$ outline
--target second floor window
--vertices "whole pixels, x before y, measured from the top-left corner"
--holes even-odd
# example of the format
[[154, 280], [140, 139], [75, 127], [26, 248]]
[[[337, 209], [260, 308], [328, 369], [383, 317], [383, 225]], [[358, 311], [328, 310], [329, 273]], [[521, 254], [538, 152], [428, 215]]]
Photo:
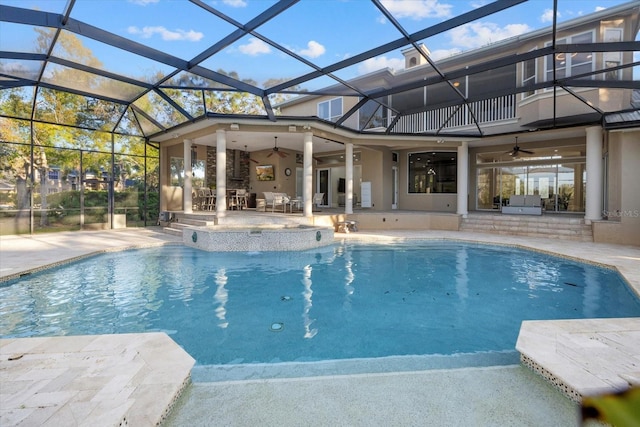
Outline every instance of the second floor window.
[[368, 101], [359, 111], [359, 126], [360, 130], [384, 127], [387, 125], [387, 109], [374, 101]]
[[342, 98], [335, 98], [328, 101], [325, 101], [318, 104], [318, 117], [322, 119], [331, 121], [335, 122], [341, 117], [343, 113]]
[[[524, 61], [523, 65], [522, 74], [522, 85], [525, 86], [531, 84], [535, 84], [537, 80], [536, 77], [536, 59], [531, 59], [527, 61]], [[522, 94], [524, 98], [533, 95], [536, 91], [530, 90]]]
[[[593, 71], [593, 53], [585, 52], [556, 53], [555, 56], [547, 56], [545, 60], [546, 81], [553, 81], [554, 77], [554, 65], [555, 67], [555, 78], [560, 79], [572, 76], [575, 76]], [[577, 44], [592, 43], [594, 36], [593, 32], [588, 32], [557, 40], [557, 45], [572, 44]], [[549, 46], [550, 42], [545, 45]]]

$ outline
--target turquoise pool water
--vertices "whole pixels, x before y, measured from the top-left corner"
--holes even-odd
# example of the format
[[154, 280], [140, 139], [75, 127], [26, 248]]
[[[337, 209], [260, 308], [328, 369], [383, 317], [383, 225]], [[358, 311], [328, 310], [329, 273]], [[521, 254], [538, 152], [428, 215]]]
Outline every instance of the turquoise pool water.
[[505, 247], [438, 241], [377, 244], [346, 243], [303, 252], [211, 253], [177, 245], [104, 254], [24, 277], [0, 286], [0, 337], [18, 337], [165, 331], [197, 360], [198, 365], [290, 362], [437, 354], [446, 355], [513, 350], [522, 320], [640, 316], [640, 302], [615, 271], [534, 252]]

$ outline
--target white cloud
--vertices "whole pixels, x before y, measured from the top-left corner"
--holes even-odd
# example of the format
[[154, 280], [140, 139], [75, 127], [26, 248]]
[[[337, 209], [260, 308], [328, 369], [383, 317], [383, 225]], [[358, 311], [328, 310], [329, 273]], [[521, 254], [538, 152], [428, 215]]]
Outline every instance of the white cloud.
[[[545, 9], [541, 17], [540, 18], [541, 22], [552, 22], [553, 20], [553, 10], [551, 9]], [[557, 16], [558, 18], [562, 15], [558, 12]]]
[[157, 34], [159, 34], [164, 41], [198, 41], [204, 37], [203, 33], [191, 30], [187, 31], [179, 29], [173, 31], [169, 30], [162, 26], [148, 26], [141, 28], [135, 26], [131, 26], [127, 29], [130, 34], [139, 35], [144, 38], [150, 38]]
[[143, 6], [154, 3], [158, 3], [160, 1], [158, 0], [129, 0], [130, 3], [132, 3]]
[[450, 33], [450, 37], [453, 45], [465, 49], [472, 49], [512, 37], [526, 33], [532, 30], [527, 24], [509, 24], [504, 27], [500, 27], [496, 24], [488, 22], [475, 22], [473, 23], [464, 25], [453, 29]]
[[365, 74], [387, 68], [390, 68], [395, 70], [399, 70], [404, 68], [405, 64], [404, 58], [388, 58], [384, 56], [379, 57], [371, 58], [359, 64], [358, 69], [358, 74]]
[[312, 40], [307, 43], [307, 48], [299, 51], [298, 52], [300, 55], [309, 57], [310, 58], [316, 58], [324, 54], [326, 51], [325, 47], [319, 43]]
[[607, 8], [600, 6], [598, 6], [595, 8], [595, 12], [598, 12], [603, 10]]
[[452, 16], [452, 5], [444, 3], [441, 3], [437, 0], [382, 0], [381, 2], [395, 18], [410, 18], [416, 20], [420, 20], [426, 18], [447, 18]]
[[229, 6], [234, 7], [245, 7], [247, 6], [247, 2], [243, 0], [224, 0], [223, 3]]
[[261, 54], [266, 54], [272, 52], [268, 44], [259, 39], [251, 37], [247, 44], [241, 45], [239, 47], [240, 52], [244, 54], [249, 54], [247, 55], [255, 56]]

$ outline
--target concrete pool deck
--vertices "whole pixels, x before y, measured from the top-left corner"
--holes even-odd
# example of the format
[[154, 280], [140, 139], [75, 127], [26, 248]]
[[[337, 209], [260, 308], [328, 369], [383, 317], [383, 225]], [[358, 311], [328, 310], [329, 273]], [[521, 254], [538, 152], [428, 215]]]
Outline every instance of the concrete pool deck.
[[[578, 419], [577, 406], [537, 375], [522, 366], [497, 367], [280, 379], [195, 383], [189, 386], [166, 424], [173, 425], [364, 425], [576, 425]], [[568, 339], [571, 332], [561, 327], [554, 332], [536, 334], [564, 321], [539, 322], [543, 328], [527, 329], [528, 349], [541, 350], [538, 355], [526, 354], [557, 375], [569, 372], [569, 377], [578, 379], [583, 391], [603, 390], [602, 385], [584, 384], [586, 378], [602, 378], [604, 372], [617, 376], [609, 391], [638, 379], [632, 368], [640, 366], [638, 347], [639, 318], [612, 329], [606, 318], [577, 321], [579, 336]], [[181, 242], [179, 238], [161, 232], [157, 229], [126, 229], [109, 231], [63, 233], [29, 236], [0, 236], [0, 278], [5, 279], [97, 252]], [[337, 234], [336, 239], [359, 239], [386, 240], [411, 238], [448, 239], [519, 246], [616, 267], [627, 280], [636, 293], [640, 295], [640, 247], [577, 242], [463, 232], [421, 231], [388, 232]], [[3, 353], [0, 368], [2, 384], [0, 388], [0, 425], [16, 425], [6, 412], [22, 406], [13, 389], [20, 378]], [[63, 390], [64, 381], [52, 381], [60, 386], [60, 393], [47, 389], [60, 399], [35, 410], [51, 412], [39, 425], [56, 425], [56, 412], [60, 417], [73, 401]], [[77, 420], [75, 425], [118, 425], [122, 420], [115, 415], [111, 423], [89, 417]], [[73, 369], [75, 352], [70, 352], [66, 369]], [[136, 419], [141, 414], [127, 413], [127, 419]], [[38, 377], [38, 368], [33, 368], [31, 375]], [[128, 371], [123, 357], [122, 372]], [[46, 338], [54, 342], [66, 337]], [[576, 367], [576, 361], [583, 361], [583, 367]], [[549, 355], [556, 359], [549, 365]], [[607, 348], [616, 351], [615, 357]], [[107, 344], [103, 351], [110, 352]]]

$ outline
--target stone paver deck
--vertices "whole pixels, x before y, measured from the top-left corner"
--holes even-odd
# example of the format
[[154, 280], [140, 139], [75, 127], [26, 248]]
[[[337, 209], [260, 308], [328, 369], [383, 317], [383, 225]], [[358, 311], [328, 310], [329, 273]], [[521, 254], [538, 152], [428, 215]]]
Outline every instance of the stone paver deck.
[[592, 319], [541, 321], [526, 321], [522, 324], [516, 346], [523, 362], [548, 380], [574, 401], [580, 402], [583, 397], [626, 390], [630, 387], [640, 387], [640, 318], [616, 318], [614, 319]]
[[162, 422], [190, 380], [190, 372], [196, 361], [164, 333], [133, 334], [7, 339], [0, 340], [0, 426], [24, 425], [29, 426], [153, 426]]

